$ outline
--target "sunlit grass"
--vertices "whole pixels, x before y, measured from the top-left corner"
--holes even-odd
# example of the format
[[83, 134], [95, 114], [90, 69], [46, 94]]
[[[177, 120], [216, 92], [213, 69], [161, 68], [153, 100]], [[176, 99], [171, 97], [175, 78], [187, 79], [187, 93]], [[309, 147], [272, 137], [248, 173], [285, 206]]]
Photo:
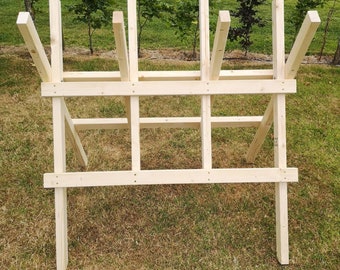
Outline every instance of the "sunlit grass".
[[[69, 189], [69, 269], [95, 268], [106, 269], [279, 269], [275, 256], [275, 233], [274, 188], [272, 184], [240, 185], [187, 185]], [[36, 70], [27, 54], [0, 55], [1, 90], [0, 95], [0, 269], [55, 269], [54, 224], [54, 198], [52, 190], [43, 189], [42, 174], [53, 171], [51, 101], [40, 97], [40, 83]], [[340, 132], [339, 119], [339, 69], [325, 66], [303, 66], [298, 76], [298, 93], [287, 97], [287, 132], [288, 166], [299, 167], [299, 183], [289, 185], [289, 220], [291, 261], [290, 269], [336, 269], [340, 262], [339, 223], [339, 148]], [[200, 134], [197, 130], [183, 129], [169, 130], [161, 129], [141, 130], [142, 160], [142, 169], [169, 168], [201, 168]], [[126, 170], [131, 168], [130, 139], [127, 131], [86, 131], [79, 133], [89, 157], [89, 170]], [[213, 167], [246, 167], [243, 158], [256, 129], [215, 129], [212, 134], [213, 144]], [[194, 97], [150, 97], [141, 99], [141, 116], [197, 116], [200, 112], [200, 100]], [[122, 117], [125, 113], [124, 99], [119, 98], [74, 98], [66, 99], [73, 117]], [[266, 96], [227, 96], [214, 98], [213, 115], [262, 115], [268, 100]], [[70, 70], [108, 70], [118, 68], [114, 60], [81, 58], [65, 58], [65, 69]], [[141, 60], [140, 65], [147, 69], [197, 69], [197, 63], [161, 63]], [[254, 166], [272, 166], [273, 162], [271, 131]], [[77, 163], [72, 150], [68, 144], [68, 171], [83, 170]]]

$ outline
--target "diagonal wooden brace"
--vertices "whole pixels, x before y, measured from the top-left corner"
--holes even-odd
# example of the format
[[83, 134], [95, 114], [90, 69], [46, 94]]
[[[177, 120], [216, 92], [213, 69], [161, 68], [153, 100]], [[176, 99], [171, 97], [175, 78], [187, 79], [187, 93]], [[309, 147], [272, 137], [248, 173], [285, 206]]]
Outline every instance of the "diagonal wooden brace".
[[[121, 11], [114, 11], [112, 19], [114, 36], [115, 38], [116, 50], [118, 61], [121, 78], [121, 81], [128, 81], [130, 76], [129, 63], [128, 53], [127, 46], [125, 31], [124, 22], [123, 12]], [[130, 109], [131, 106], [129, 97], [125, 97], [125, 102], [128, 122], [130, 123], [131, 116]]]
[[26, 45], [36, 67], [41, 78], [43, 82], [51, 82], [51, 67], [38, 34], [35, 27], [29, 12], [20, 12], [18, 15], [17, 22], [16, 22], [21, 34], [23, 37]]
[[319, 26], [321, 22], [320, 18], [317, 11], [308, 11], [306, 16], [292, 48], [289, 56], [286, 63], [285, 74], [285, 79], [291, 79], [295, 78], [298, 70], [309, 47]]
[[73, 121], [68, 110], [66, 105], [64, 101], [62, 103], [65, 119], [65, 130], [66, 134], [70, 140], [77, 157], [80, 162], [81, 166], [86, 167], [88, 163], [88, 160], [86, 154], [82, 145], [78, 134], [73, 123]]
[[219, 78], [221, 68], [225, 49], [227, 39], [230, 27], [230, 21], [231, 23], [230, 15], [229, 11], [220, 11], [216, 28], [215, 36], [212, 54], [211, 58], [210, 71], [210, 79], [213, 80], [218, 80]]
[[[285, 79], [291, 79], [295, 78], [298, 70], [315, 34], [317, 29], [321, 22], [317, 11], [309, 11], [306, 16], [297, 37], [290, 54], [287, 60], [285, 70]], [[273, 122], [273, 96], [264, 114], [263, 119], [248, 150], [246, 157], [246, 161], [249, 163], [254, 163], [256, 157], [261, 148], [267, 134], [270, 129]]]

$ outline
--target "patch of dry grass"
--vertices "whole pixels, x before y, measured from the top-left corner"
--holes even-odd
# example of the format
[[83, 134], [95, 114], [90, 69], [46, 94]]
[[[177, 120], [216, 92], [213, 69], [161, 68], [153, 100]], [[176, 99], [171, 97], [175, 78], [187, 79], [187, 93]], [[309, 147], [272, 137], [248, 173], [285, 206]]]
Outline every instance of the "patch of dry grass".
[[[91, 188], [69, 189], [69, 269], [280, 269], [275, 257], [275, 233], [274, 188], [273, 184], [239, 185], [191, 185]], [[41, 99], [39, 91], [39, 79], [30, 59], [23, 55], [0, 55], [1, 92], [0, 102], [0, 269], [55, 269], [54, 224], [54, 191], [42, 189], [42, 173], [53, 171], [52, 150], [51, 105], [49, 99]], [[289, 186], [291, 264], [287, 269], [336, 269], [340, 262], [339, 239], [339, 150], [340, 130], [338, 118], [339, 113], [339, 68], [309, 66], [303, 68], [299, 75], [299, 93], [288, 97], [288, 166], [297, 166], [300, 171], [300, 182]], [[141, 130], [142, 158], [142, 169], [167, 168], [200, 168], [200, 133], [196, 130], [172, 129]], [[127, 131], [85, 131], [80, 134], [90, 161], [88, 170], [122, 170], [131, 168], [129, 144], [130, 140]], [[215, 129], [213, 133], [213, 167], [244, 167], [243, 157], [256, 129]], [[199, 115], [199, 100], [192, 98], [167, 97], [161, 98], [150, 97], [141, 99], [141, 116], [164, 116]], [[91, 99], [67, 99], [72, 108], [71, 113], [73, 117], [120, 117], [124, 115], [124, 101], [119, 98], [105, 98]], [[214, 99], [213, 115], [262, 115], [269, 97], [227, 96]], [[67, 58], [65, 64], [67, 69], [110, 69], [117, 66], [114, 61], [103, 59]], [[271, 166], [273, 161], [272, 141], [269, 136], [254, 166]], [[67, 154], [69, 170], [80, 170], [73, 153], [70, 149]], [[175, 67], [158, 66], [146, 59], [142, 64], [145, 69], [162, 69]], [[179, 69], [197, 69], [196, 63], [182, 64]]]

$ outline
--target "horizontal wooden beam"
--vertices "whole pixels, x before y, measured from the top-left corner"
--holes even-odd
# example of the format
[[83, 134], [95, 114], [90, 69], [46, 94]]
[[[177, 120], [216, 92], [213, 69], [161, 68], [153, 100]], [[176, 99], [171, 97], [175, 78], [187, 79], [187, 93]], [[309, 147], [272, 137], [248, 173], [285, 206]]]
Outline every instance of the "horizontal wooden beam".
[[245, 168], [243, 169], [212, 169], [208, 170], [202, 169], [172, 170], [154, 170], [130, 171], [116, 171], [94, 172], [81, 172], [59, 173], [48, 173], [44, 175], [44, 188], [73, 187], [113, 186], [144, 185], [169, 184], [201, 184], [224, 183], [261, 183], [284, 182], [298, 182], [298, 168], [288, 168], [284, 169], [276, 168]]
[[[200, 128], [201, 117], [170, 117], [168, 118], [140, 118], [140, 129], [151, 128]], [[88, 119], [73, 119], [72, 121], [74, 125], [77, 130], [100, 129], [125, 129], [129, 128], [127, 118], [90, 118]], [[212, 128], [242, 127], [258, 127], [262, 120], [262, 116], [237, 116], [235, 117], [211, 117]]]
[[72, 82], [50, 83], [41, 83], [42, 97], [66, 97], [89, 96], [161, 96], [184, 95], [213, 95], [236, 94], [287, 94], [296, 92], [296, 80], [231, 80], [229, 81], [184, 81], [180, 82], [176, 81], [139, 82]]
[[51, 81], [51, 67], [38, 34], [35, 27], [29, 12], [20, 12], [16, 22], [20, 32], [24, 39], [26, 45], [41, 78], [43, 82], [47, 82]]
[[[200, 80], [200, 71], [138, 71], [138, 77], [139, 81], [171, 81]], [[121, 73], [118, 71], [99, 71], [81, 72], [78, 71], [74, 72], [64, 72], [63, 75], [64, 82], [90, 82], [121, 81]], [[265, 70], [220, 70], [219, 80], [254, 80], [273, 79], [273, 70]]]

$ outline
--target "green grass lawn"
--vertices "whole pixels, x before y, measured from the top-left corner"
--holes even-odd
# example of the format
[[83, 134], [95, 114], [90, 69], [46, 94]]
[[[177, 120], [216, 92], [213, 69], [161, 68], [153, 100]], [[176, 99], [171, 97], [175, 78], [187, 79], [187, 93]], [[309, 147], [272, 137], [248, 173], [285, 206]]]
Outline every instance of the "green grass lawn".
[[[187, 185], [69, 189], [69, 269], [90, 269], [95, 266], [99, 269], [281, 269], [275, 258], [275, 235], [274, 184], [239, 185], [220, 185]], [[43, 189], [42, 174], [53, 171], [51, 101], [40, 97], [40, 80], [27, 52], [19, 51], [0, 55], [1, 92], [0, 98], [0, 269], [55, 269], [54, 208], [54, 191]], [[340, 69], [335, 67], [306, 65], [302, 67], [298, 75], [298, 93], [287, 97], [287, 132], [288, 166], [299, 168], [299, 183], [289, 184], [289, 224], [291, 265], [286, 269], [337, 269], [340, 262], [339, 227], [340, 223], [339, 144], [340, 137], [339, 110], [339, 81]], [[165, 168], [196, 168], [201, 166], [200, 155], [200, 136], [197, 130], [166, 130], [158, 129], [141, 131], [142, 169]], [[89, 170], [118, 170], [130, 168], [129, 135], [124, 131], [87, 131], [80, 134], [89, 158]], [[215, 129], [212, 134], [213, 144], [213, 167], [244, 167], [243, 158], [255, 132], [251, 129]], [[141, 116], [167, 115], [199, 115], [199, 101], [195, 98], [164, 97], [160, 98], [142, 98], [141, 103]], [[122, 116], [126, 112], [121, 98], [67, 99], [73, 117], [95, 117]], [[213, 111], [214, 115], [263, 114], [269, 97], [261, 96], [215, 97]], [[93, 58], [89, 59], [67, 57], [65, 61], [65, 68], [74, 70], [89, 69], [111, 69], [118, 66], [114, 60]], [[272, 166], [273, 155], [271, 135], [270, 133], [257, 159], [255, 166]], [[185, 62], [167, 65], [167, 69], [195, 69], [197, 64], [193, 62]], [[165, 62], [141, 60], [141, 65], [150, 69], [164, 69]], [[68, 170], [80, 170], [73, 153], [68, 146]], [[229, 68], [237, 67], [229, 62]]]

